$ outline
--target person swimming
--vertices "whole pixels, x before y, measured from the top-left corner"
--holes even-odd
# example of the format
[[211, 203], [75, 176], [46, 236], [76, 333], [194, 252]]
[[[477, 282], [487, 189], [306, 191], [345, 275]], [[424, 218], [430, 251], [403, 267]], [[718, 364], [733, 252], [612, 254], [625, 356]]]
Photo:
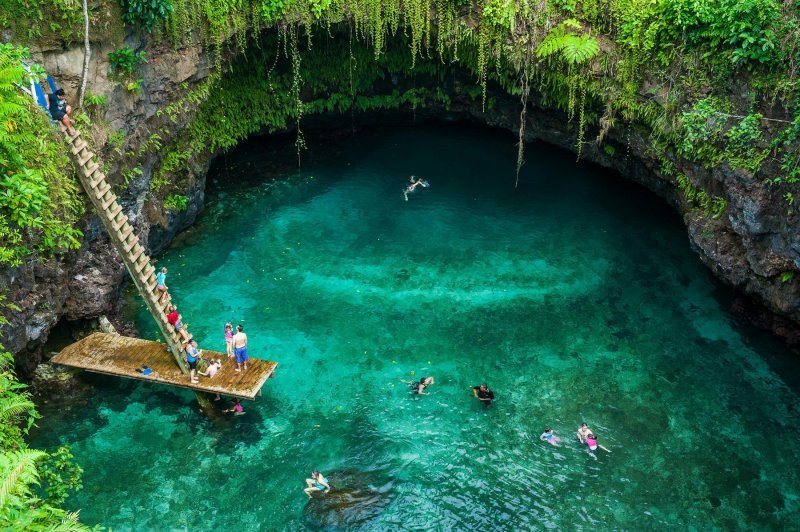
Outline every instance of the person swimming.
[[414, 192], [419, 185], [423, 188], [427, 188], [430, 186], [428, 182], [421, 178], [416, 178], [413, 174], [410, 178], [410, 183], [403, 191], [405, 201], [408, 201], [408, 194]]
[[561, 441], [559, 437], [554, 434], [551, 428], [548, 427], [544, 429], [544, 432], [540, 436], [540, 440], [544, 441], [554, 446], [559, 446], [560, 441]]
[[594, 456], [595, 451], [599, 448], [604, 450], [610, 453], [611, 451], [598, 443], [596, 438], [593, 433], [590, 432], [586, 434], [584, 441], [588, 448], [589, 453]]
[[428, 387], [434, 384], [434, 379], [433, 375], [428, 377], [421, 377], [419, 381], [411, 383], [412, 393], [420, 395], [431, 395], [423, 391]]

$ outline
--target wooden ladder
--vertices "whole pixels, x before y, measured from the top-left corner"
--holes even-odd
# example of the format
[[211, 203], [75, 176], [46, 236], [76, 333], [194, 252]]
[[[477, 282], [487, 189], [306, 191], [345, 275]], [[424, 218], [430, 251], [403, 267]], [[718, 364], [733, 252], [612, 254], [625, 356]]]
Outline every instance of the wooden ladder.
[[169, 297], [164, 298], [162, 293], [157, 288], [157, 274], [144, 248], [118, 202], [96, 160], [96, 156], [81, 137], [80, 132], [76, 130], [74, 135], [68, 135], [62, 125], [61, 128], [72, 146], [70, 155], [78, 170], [79, 179], [86, 193], [89, 197], [114, 245], [119, 253], [137, 289], [147, 305], [176, 361], [184, 374], [188, 374], [188, 367], [181, 354], [183, 338], [166, 319], [171, 302]]

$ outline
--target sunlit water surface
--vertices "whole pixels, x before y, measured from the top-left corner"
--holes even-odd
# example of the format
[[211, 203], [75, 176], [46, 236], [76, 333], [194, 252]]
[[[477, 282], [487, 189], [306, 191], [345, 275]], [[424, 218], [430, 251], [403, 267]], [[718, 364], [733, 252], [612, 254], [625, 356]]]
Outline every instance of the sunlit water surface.
[[[300, 172], [292, 165], [292, 147], [272, 139], [256, 139], [221, 161], [209, 177], [208, 206], [196, 225], [162, 257], [174, 295], [203, 348], [224, 350], [223, 322], [244, 323], [253, 355], [279, 361], [280, 369], [244, 417], [200, 416], [190, 393], [98, 376], [94, 393], [85, 404], [47, 406], [33, 444], [49, 447], [69, 443], [84, 471], [84, 489], [67, 503], [88, 523], [101, 523], [115, 530], [293, 530], [307, 528], [415, 529], [768, 528], [799, 528], [798, 362], [767, 336], [736, 325], [726, 311], [729, 293], [714, 282], [691, 250], [679, 218], [655, 197], [613, 175], [574, 162], [574, 157], [543, 145], [529, 146], [518, 189], [514, 188], [515, 149], [512, 138], [461, 128], [422, 127], [362, 134], [343, 141], [317, 142]], [[301, 490], [312, 467], [325, 471], [340, 496], [309, 502]], [[581, 421], [588, 422], [611, 452], [591, 457], [573, 438]], [[402, 381], [413, 373], [437, 378], [429, 397], [412, 397]], [[404, 202], [399, 189], [411, 173], [427, 177], [432, 187]], [[470, 387], [486, 380], [496, 393], [497, 402], [486, 410], [471, 397]], [[566, 440], [558, 449], [538, 441], [545, 424]], [[144, 335], [155, 338], [154, 325], [140, 307], [135, 314]]]

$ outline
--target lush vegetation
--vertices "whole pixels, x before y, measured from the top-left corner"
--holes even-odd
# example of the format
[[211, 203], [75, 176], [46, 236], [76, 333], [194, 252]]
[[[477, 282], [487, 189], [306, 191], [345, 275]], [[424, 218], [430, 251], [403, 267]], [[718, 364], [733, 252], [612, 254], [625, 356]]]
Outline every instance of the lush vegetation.
[[83, 213], [83, 203], [77, 191], [72, 165], [66, 155], [64, 145], [58, 142], [55, 136], [55, 127], [50, 124], [49, 118], [16, 84], [24, 80], [27, 86], [31, 75], [23, 69], [21, 61], [27, 56], [27, 49], [0, 43], [0, 264], [17, 265], [24, 259], [33, 255], [48, 255], [76, 248], [80, 245], [81, 232], [76, 228], [78, 219]]
[[[77, 514], [69, 513], [60, 508], [70, 492], [81, 487], [81, 469], [73, 461], [69, 448], [63, 447], [51, 453], [28, 448], [23, 438], [38, 417], [35, 407], [25, 390], [25, 386], [17, 381], [13, 371], [13, 357], [0, 346], [0, 530], [23, 530], [74, 531], [87, 530], [77, 521]], [[0, 297], [0, 306], [5, 311], [19, 310]], [[0, 326], [8, 323], [0, 313]]]
[[[788, 217], [797, 215], [800, 174], [800, 87], [797, 76], [800, 53], [800, 28], [797, 3], [774, 0], [234, 0], [96, 0], [89, 5], [93, 21], [101, 6], [113, 5], [122, 20], [149, 33], [151, 42], [177, 47], [198, 41], [211, 51], [216, 69], [205, 82], [187, 89], [183, 99], [160, 110], [151, 131], [137, 132], [137, 147], [127, 148], [124, 130], [109, 134], [109, 156], [123, 161], [122, 178], [127, 182], [144, 176], [144, 161], [156, 154], [161, 162], [152, 175], [151, 190], [171, 211], [186, 209], [185, 167], [199, 155], [229, 149], [252, 133], [296, 129], [298, 158], [303, 154], [303, 118], [322, 112], [350, 113], [395, 108], [449, 107], [455, 97], [473, 100], [490, 112], [500, 92], [520, 98], [518, 169], [524, 159], [525, 119], [529, 103], [560, 110], [573, 129], [577, 154], [593, 149], [612, 157], [624, 155], [624, 146], [609, 144], [609, 134], [624, 124], [629, 134], [644, 137], [653, 157], [687, 203], [711, 220], [723, 218], [728, 203], [690, 180], [688, 166], [722, 167], [767, 183], [784, 199]], [[20, 67], [26, 50], [3, 44], [0, 48], [0, 264], [18, 264], [25, 258], [52, 255], [78, 246], [81, 235], [76, 228], [82, 209], [66, 154], [48, 119], [15, 85], [31, 76]], [[25, 449], [21, 438], [35, 414], [7, 368], [2, 373], [3, 392], [20, 398], [3, 424], [9, 444], [0, 466], [12, 489], [0, 493], [3, 520], [25, 515], [30, 524], [70, 518], [55, 509], [72, 475], [49, 477], [45, 455]], [[0, 27], [13, 29], [17, 38], [79, 40], [82, 8], [77, 0], [5, 0], [0, 7]], [[133, 95], [143, 90], [138, 70], [146, 54], [122, 46], [109, 55], [113, 71]], [[88, 116], [99, 118], [107, 101], [104, 95], [87, 95]], [[783, 272], [780, 282], [794, 282], [794, 272]], [[46, 483], [48, 495], [27, 486]]]
[[[250, 88], [271, 87], [270, 102], [244, 112], [248, 119], [226, 124], [224, 114], [248, 105], [224, 103], [230, 75], [217, 77], [211, 93], [215, 104], [203, 107], [181, 142], [168, 151], [154, 188], [164, 183], [163, 174], [173, 172], [198, 145], [198, 131], [216, 131], [210, 149], [226, 149], [254, 131], [278, 129], [321, 106], [342, 111], [369, 109], [370, 75], [362, 79], [359, 71], [345, 73], [320, 104], [319, 75], [304, 66], [321, 53], [311, 36], [331, 34], [348, 45], [335, 57], [325, 56], [345, 70], [352, 64], [363, 66], [365, 58], [354, 59], [352, 52], [361, 42], [369, 47], [380, 65], [389, 48], [401, 41], [410, 58], [396, 76], [417, 77], [422, 63], [460, 64], [481, 87], [484, 104], [490, 83], [521, 99], [521, 118], [525, 117], [530, 94], [535, 94], [539, 104], [563, 110], [574, 128], [578, 155], [588, 146], [603, 148], [608, 132], [623, 122], [643, 127], [650, 137], [654, 155], [665, 163], [664, 174], [678, 176], [672, 168], [682, 160], [714, 167], [724, 164], [762, 176], [786, 198], [789, 215], [794, 213], [794, 187], [800, 174], [797, 63], [800, 47], [797, 7], [774, 0], [653, 0], [556, 0], [535, 3], [528, 0], [488, 0], [477, 3], [447, 0], [173, 0], [174, 12], [165, 22], [166, 37], [176, 45], [198, 39], [217, 52], [219, 68], [225, 42], [244, 52], [262, 45], [259, 34], [269, 24], [277, 25], [279, 56], [298, 66], [290, 84], [269, 66], [251, 65], [236, 78]], [[408, 102], [387, 94], [395, 104], [412, 106], [419, 103], [407, 93]], [[278, 62], [262, 56], [259, 60], [268, 65]], [[730, 91], [737, 79], [742, 92]], [[520, 138], [524, 138], [524, 123], [521, 119]], [[439, 88], [441, 101], [449, 96]], [[524, 156], [520, 142], [519, 165]], [[712, 212], [720, 213], [718, 201]]]

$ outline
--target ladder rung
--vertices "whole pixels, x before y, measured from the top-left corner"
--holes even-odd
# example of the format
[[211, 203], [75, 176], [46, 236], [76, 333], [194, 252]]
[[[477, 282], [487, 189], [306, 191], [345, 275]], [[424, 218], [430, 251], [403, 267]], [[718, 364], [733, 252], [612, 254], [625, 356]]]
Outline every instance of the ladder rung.
[[99, 184], [105, 180], [105, 176], [103, 172], [98, 170], [98, 171], [93, 174], [89, 179], [90, 179], [89, 183], [92, 188], [96, 188]]
[[122, 219], [117, 222], [116, 223], [112, 221], [112, 226], [115, 231], [119, 231], [122, 226], [127, 223], [128, 219], [126, 215], [122, 214]]
[[135, 268], [134, 268], [137, 273], [141, 272], [146, 265], [149, 261], [149, 257], [143, 252], [138, 255], [139, 259], [135, 261]]
[[119, 233], [120, 240], [125, 241], [126, 241], [128, 237], [133, 231], [133, 227], [129, 225], [120, 228]]
[[99, 199], [102, 199], [105, 194], [111, 190], [110, 186], [106, 184], [102, 189], [98, 188], [95, 192], [95, 196]]
[[87, 147], [87, 143], [84, 140], [80, 139], [74, 144], [74, 146], [71, 150], [73, 154], [78, 155], [80, 151]]
[[120, 214], [122, 210], [121, 206], [118, 203], [109, 213], [109, 218], [112, 222], [116, 221], [116, 217]]
[[129, 255], [132, 262], [136, 263], [138, 259], [144, 252], [144, 248], [141, 246], [134, 246], [134, 248], [130, 251]]
[[111, 190], [111, 186], [107, 183], [102, 183], [101, 185], [97, 186], [94, 187], [95, 192], [97, 196], [97, 197], [102, 198], [105, 194], [107, 191]]
[[110, 198], [104, 200], [101, 206], [103, 211], [107, 211], [110, 206], [116, 201], [116, 196], [112, 193], [110, 193]]
[[93, 172], [99, 168], [99, 165], [95, 162], [90, 162], [88, 165], [83, 167], [85, 176], [90, 177]]
[[86, 156], [82, 157], [79, 156], [79, 161], [78, 161], [80, 166], [84, 166], [91, 160], [93, 155], [92, 152], [91, 152], [87, 150], [85, 155]]
[[123, 247], [125, 251], [125, 253], [129, 253], [138, 243], [138, 239], [134, 235], [132, 239], [127, 241], [122, 241]]

